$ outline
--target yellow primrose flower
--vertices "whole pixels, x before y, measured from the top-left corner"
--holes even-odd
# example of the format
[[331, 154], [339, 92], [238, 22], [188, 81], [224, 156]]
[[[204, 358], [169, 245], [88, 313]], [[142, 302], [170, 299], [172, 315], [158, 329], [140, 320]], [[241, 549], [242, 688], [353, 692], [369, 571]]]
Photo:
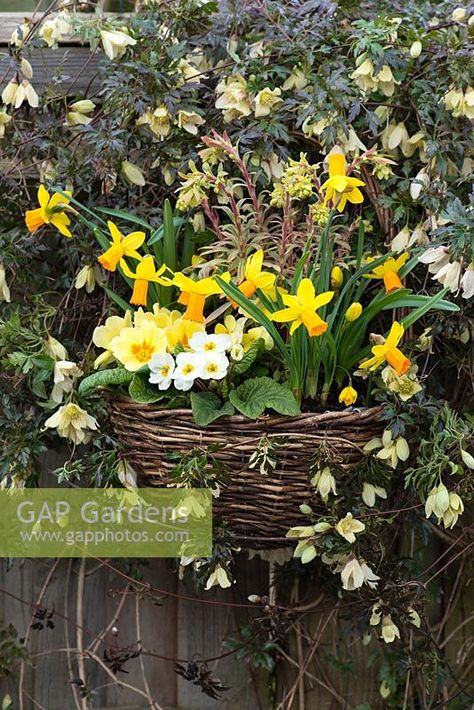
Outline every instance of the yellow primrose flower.
[[109, 347], [114, 357], [124, 365], [125, 369], [132, 372], [137, 370], [148, 363], [155, 354], [165, 353], [167, 349], [167, 338], [164, 330], [157, 327], [153, 321], [144, 321], [139, 327], [132, 327], [122, 328], [119, 335], [114, 338], [110, 343]]
[[165, 331], [168, 343], [168, 348], [171, 352], [178, 344], [188, 348], [190, 338], [197, 333], [205, 333], [205, 324], [186, 319], [179, 314], [180, 317], [177, 319], [170, 325], [165, 328]]
[[[69, 237], [73, 237], [68, 228], [70, 221], [64, 210], [69, 203], [69, 198], [55, 192], [51, 197], [44, 185], [40, 184], [37, 195], [40, 207], [33, 210], [27, 210], [25, 214], [25, 222], [29, 232], [33, 233], [44, 224], [51, 224], [59, 230], [62, 235]], [[65, 191], [65, 195], [70, 196], [71, 192]]]
[[342, 212], [347, 202], [358, 204], [363, 202], [363, 196], [358, 187], [366, 185], [363, 181], [346, 175], [346, 161], [344, 155], [340, 153], [334, 153], [328, 156], [329, 166], [329, 179], [321, 186], [321, 190], [326, 191], [324, 199], [324, 205], [327, 205], [329, 201], [340, 212]]
[[365, 524], [358, 520], [354, 519], [351, 513], [347, 513], [345, 517], [339, 521], [335, 527], [335, 530], [350, 543], [353, 544], [356, 540], [355, 534], [365, 531]]
[[397, 347], [404, 334], [404, 326], [396, 321], [392, 325], [384, 344], [373, 346], [371, 350], [373, 357], [361, 363], [360, 367], [363, 369], [375, 370], [386, 361], [390, 364], [399, 376], [405, 374], [410, 368], [411, 362]]
[[[206, 297], [210, 295], [214, 295], [222, 292], [220, 287], [213, 277], [208, 277], [195, 282], [190, 278], [179, 272], [174, 275], [172, 283], [180, 289], [181, 294], [177, 302], [187, 306], [186, 311], [182, 318], [200, 323], [205, 323], [205, 318], [203, 313]], [[230, 282], [230, 273], [227, 272], [219, 276], [226, 282]]]
[[252, 328], [242, 335], [242, 345], [245, 353], [251, 346], [251, 345], [260, 339], [263, 340], [265, 350], [269, 351], [273, 349], [274, 343], [273, 338], [270, 336], [265, 328], [261, 326]]
[[109, 231], [112, 237], [109, 248], [101, 255], [98, 258], [99, 263], [108, 271], [115, 271], [118, 263], [126, 256], [141, 260], [141, 256], [136, 250], [141, 247], [145, 239], [145, 233], [140, 231], [133, 232], [124, 237], [116, 225], [111, 221], [107, 222]]
[[296, 295], [284, 294], [282, 296], [283, 303], [288, 308], [277, 311], [271, 315], [271, 319], [277, 322], [292, 322], [290, 330], [291, 336], [299, 326], [303, 324], [306, 328], [310, 336], [318, 336], [323, 334], [327, 329], [327, 323], [317, 315], [316, 310], [327, 304], [332, 300], [334, 293], [331, 291], [316, 295], [314, 286], [310, 279], [304, 278], [299, 284]]
[[409, 257], [409, 252], [404, 252], [395, 259], [392, 257], [387, 258], [385, 262], [379, 266], [374, 268], [372, 272], [365, 274], [365, 278], [383, 280], [386, 292], [389, 293], [403, 286], [398, 274], [400, 270], [404, 265]]
[[351, 386], [345, 386], [341, 391], [339, 395], [338, 402], [346, 404], [344, 405], [349, 406], [355, 403], [358, 395], [356, 390]]
[[94, 345], [106, 351], [102, 353], [95, 359], [94, 366], [96, 369], [113, 361], [114, 357], [110, 348], [111, 341], [118, 336], [124, 328], [132, 328], [132, 311], [127, 311], [124, 317], [116, 316], [112, 316], [106, 319], [105, 324], [95, 328], [92, 338]]
[[57, 411], [46, 420], [44, 424], [45, 428], [56, 428], [58, 435], [63, 438], [67, 438], [75, 444], [88, 443], [91, 438], [90, 430], [98, 430], [98, 425], [96, 419], [90, 415], [84, 410], [74, 403], [70, 403], [60, 407]]
[[132, 294], [129, 302], [133, 305], [139, 305], [146, 306], [147, 302], [148, 286], [151, 281], [165, 286], [171, 286], [171, 280], [161, 275], [169, 269], [164, 263], [157, 271], [155, 265], [153, 255], [147, 255], [138, 263], [135, 274], [132, 272], [124, 260], [121, 267], [125, 276], [135, 281]]

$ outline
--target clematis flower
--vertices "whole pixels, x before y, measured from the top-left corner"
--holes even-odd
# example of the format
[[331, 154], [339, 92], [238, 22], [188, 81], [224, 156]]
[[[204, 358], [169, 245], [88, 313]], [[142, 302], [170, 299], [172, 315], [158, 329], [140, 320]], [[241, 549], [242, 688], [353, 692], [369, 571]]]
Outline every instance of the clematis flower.
[[[275, 280], [276, 276], [269, 272], [262, 271], [264, 252], [260, 249], [247, 259], [244, 272], [245, 280], [240, 284], [239, 289], [247, 298], [251, 298], [255, 293], [257, 289], [271, 296], [274, 296]], [[235, 308], [236, 303], [232, 302]]]
[[[210, 295], [214, 295], [222, 292], [220, 287], [213, 277], [208, 277], [195, 282], [190, 278], [179, 272], [174, 275], [172, 283], [180, 289], [181, 294], [177, 302], [187, 306], [183, 319], [190, 320], [200, 323], [204, 323], [205, 319], [203, 311], [205, 303], [206, 297]], [[228, 272], [219, 276], [226, 282], [230, 281], [230, 273]]]
[[355, 534], [361, 532], [365, 531], [365, 524], [358, 520], [354, 519], [351, 513], [349, 511], [344, 518], [340, 520], [335, 527], [335, 530], [350, 543], [353, 544], [356, 540]]
[[326, 503], [331, 492], [336, 496], [336, 482], [334, 476], [333, 476], [329, 467], [325, 467], [322, 471], [320, 471], [311, 479], [311, 483], [318, 491], [323, 501]]
[[344, 155], [340, 153], [333, 153], [328, 157], [329, 165], [329, 179], [321, 186], [321, 190], [326, 191], [324, 199], [324, 206], [330, 202], [340, 212], [342, 212], [347, 202], [354, 204], [362, 203], [364, 198], [359, 188], [365, 185], [363, 181], [346, 175], [347, 166]]
[[150, 375], [149, 378], [150, 383], [157, 384], [160, 390], [166, 390], [170, 387], [174, 373], [175, 367], [175, 363], [173, 357], [168, 353], [161, 353], [153, 356], [149, 362]]
[[157, 271], [155, 265], [153, 255], [147, 255], [137, 264], [136, 273], [132, 272], [124, 260], [121, 264], [124, 275], [134, 280], [134, 285], [132, 295], [129, 302], [133, 305], [139, 305], [146, 306], [147, 302], [148, 286], [150, 282], [157, 283], [166, 286], [172, 285], [170, 279], [161, 275], [169, 269], [164, 263]]
[[316, 295], [314, 286], [310, 279], [304, 278], [299, 284], [296, 295], [284, 294], [282, 296], [283, 303], [287, 308], [277, 311], [271, 315], [272, 320], [279, 322], [292, 322], [290, 329], [291, 336], [299, 326], [303, 324], [306, 328], [310, 336], [321, 336], [327, 329], [327, 323], [317, 315], [316, 310], [329, 303], [334, 296], [334, 292], [331, 291]]
[[6, 275], [4, 267], [0, 261], [0, 301], [4, 301], [9, 303], [11, 300], [11, 296], [9, 287], [6, 281]]
[[375, 588], [380, 579], [365, 562], [364, 560], [353, 557], [346, 562], [341, 572], [341, 578], [343, 589], [350, 591], [360, 588], [365, 583], [371, 588]]
[[116, 316], [112, 316], [107, 319], [104, 325], [96, 327], [92, 337], [94, 345], [106, 350], [95, 359], [94, 366], [96, 369], [113, 361], [114, 357], [110, 348], [111, 343], [121, 332], [123, 328], [132, 328], [132, 311], [127, 311], [124, 317]]
[[449, 505], [442, 517], [442, 521], [446, 529], [447, 528], [453, 528], [456, 524], [460, 515], [464, 512], [464, 505], [462, 500], [458, 494], [454, 492], [449, 492]]
[[361, 363], [360, 367], [363, 369], [375, 370], [386, 361], [391, 365], [398, 375], [403, 375], [410, 369], [411, 363], [409, 359], [399, 350], [397, 346], [402, 338], [404, 333], [404, 326], [396, 321], [392, 325], [384, 344], [372, 346], [372, 351], [373, 357]]
[[351, 386], [347, 386], [342, 389], [339, 395], [338, 399], [339, 403], [344, 403], [347, 407], [355, 403], [358, 395], [356, 390]]
[[4, 109], [0, 109], [0, 139], [4, 137], [5, 135], [5, 126], [11, 121], [11, 117]]
[[231, 586], [231, 582], [225, 570], [221, 565], [217, 565], [214, 570], [209, 577], [206, 584], [205, 589], [208, 590], [215, 586], [219, 586], [224, 589]]
[[96, 284], [101, 286], [102, 282], [101, 271], [99, 265], [86, 265], [77, 273], [75, 280], [75, 288], [78, 290], [84, 287], [87, 293], [91, 293], [94, 291]]
[[150, 362], [154, 355], [158, 354], [165, 353], [167, 348], [167, 338], [164, 330], [159, 328], [153, 321], [145, 321], [139, 326], [122, 328], [119, 335], [112, 339], [109, 345], [109, 348], [115, 358], [124, 365], [127, 370], [133, 372], [139, 369]]
[[54, 384], [50, 399], [57, 403], [61, 403], [65, 393], [70, 393], [73, 389], [74, 381], [83, 374], [81, 370], [74, 362], [62, 360], [60, 361], [56, 361], [54, 367]]
[[57, 432], [60, 437], [69, 439], [75, 444], [85, 444], [89, 442], [92, 436], [91, 431], [99, 429], [96, 419], [90, 415], [84, 410], [74, 403], [70, 403], [62, 406], [44, 422], [45, 428], [56, 428]]
[[141, 247], [145, 239], [145, 233], [140, 231], [133, 232], [124, 237], [124, 236], [113, 222], [109, 220], [107, 223], [109, 231], [112, 237], [109, 248], [101, 255], [98, 258], [99, 263], [108, 271], [115, 271], [118, 263], [126, 256], [134, 258], [140, 261], [142, 257], [136, 250]]
[[65, 196], [55, 192], [51, 197], [44, 185], [40, 184], [37, 195], [40, 207], [33, 210], [27, 210], [25, 214], [25, 222], [29, 232], [33, 233], [44, 224], [51, 224], [59, 230], [62, 235], [69, 237], [73, 237], [68, 228], [70, 220], [65, 211], [69, 202], [68, 196], [73, 193], [65, 191]]
[[67, 360], [68, 356], [66, 348], [55, 338], [49, 335], [47, 340], [44, 346], [44, 350], [45, 354], [55, 360]]
[[33, 86], [27, 79], [23, 79], [21, 83], [19, 84], [14, 97], [14, 106], [16, 109], [20, 107], [25, 100], [26, 100], [29, 106], [33, 108], [37, 108], [39, 104], [39, 99], [37, 94]]
[[181, 352], [176, 357], [176, 366], [173, 377], [175, 388], [182, 391], [188, 391], [193, 385], [195, 380], [203, 376], [204, 357], [202, 353], [197, 353]]
[[396, 638], [400, 639], [400, 633], [398, 628], [389, 615], [385, 615], [387, 616], [383, 616], [382, 621], [381, 638], [387, 643], [392, 643]]
[[369, 453], [377, 448], [381, 450], [377, 451], [376, 457], [382, 460], [387, 460], [394, 470], [398, 464], [399, 460], [406, 461], [409, 457], [409, 447], [405, 437], [399, 437], [393, 438], [391, 430], [385, 430], [381, 439], [377, 437], [370, 440], [363, 448], [364, 452]]
[[112, 60], [122, 57], [128, 47], [136, 44], [138, 40], [136, 40], [124, 32], [113, 30], [101, 30], [100, 36], [105, 54]]
[[376, 501], [376, 497], [379, 497], [383, 499], [387, 499], [387, 494], [386, 489], [382, 487], [376, 486], [367, 482], [363, 482], [362, 499], [368, 507], [373, 507]]
[[308, 80], [302, 68], [297, 66], [284, 82], [282, 87], [284, 91], [295, 89], [300, 90], [306, 87], [308, 83]]
[[390, 293], [395, 290], [402, 287], [403, 285], [398, 275], [398, 273], [409, 257], [409, 252], [404, 252], [395, 259], [392, 257], [387, 258], [384, 263], [379, 266], [374, 268], [372, 272], [365, 274], [365, 277], [371, 279], [383, 280], [386, 292]]
[[415, 372], [416, 367], [411, 369], [414, 370], [404, 375], [399, 376], [391, 366], [387, 365], [382, 371], [381, 375], [384, 383], [388, 391], [396, 393], [399, 397], [401, 401], [407, 401], [417, 393], [422, 390], [422, 387], [417, 380]]

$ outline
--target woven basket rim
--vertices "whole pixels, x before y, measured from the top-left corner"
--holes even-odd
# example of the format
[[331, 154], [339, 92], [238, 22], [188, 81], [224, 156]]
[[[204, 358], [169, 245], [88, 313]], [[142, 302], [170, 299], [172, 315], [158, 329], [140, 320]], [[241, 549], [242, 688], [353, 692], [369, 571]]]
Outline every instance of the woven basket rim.
[[[210, 424], [200, 428], [207, 429], [214, 424], [232, 423], [241, 424], [247, 422], [254, 425], [260, 423], [292, 422], [310, 421], [314, 422], [323, 421], [336, 415], [342, 419], [354, 418], [359, 420], [378, 416], [383, 410], [382, 404], [377, 406], [342, 410], [328, 409], [321, 412], [303, 412], [296, 416], [273, 414], [264, 414], [256, 419], [252, 419], [240, 414], [222, 416]], [[138, 410], [147, 410], [157, 412], [162, 416], [187, 417], [191, 418], [195, 426], [199, 426], [194, 421], [191, 408], [162, 408], [159, 401], [155, 403], [140, 403], [127, 396], [108, 391], [107, 395], [109, 399], [118, 404], [122, 403]]]

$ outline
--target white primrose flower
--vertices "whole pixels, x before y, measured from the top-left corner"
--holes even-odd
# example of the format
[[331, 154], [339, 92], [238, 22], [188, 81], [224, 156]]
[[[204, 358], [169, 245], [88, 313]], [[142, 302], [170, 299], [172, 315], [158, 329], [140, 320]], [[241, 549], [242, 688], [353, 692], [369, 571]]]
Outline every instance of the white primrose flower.
[[221, 380], [226, 376], [229, 363], [228, 358], [222, 353], [208, 353], [203, 356], [203, 367], [201, 377], [203, 379]]
[[232, 338], [226, 334], [208, 334], [200, 332], [194, 334], [189, 340], [189, 345], [191, 349], [198, 353], [223, 353], [232, 347]]
[[225, 570], [220, 566], [222, 565], [217, 565], [214, 570], [209, 577], [206, 584], [205, 589], [208, 590], [214, 586], [219, 586], [222, 588], [227, 588], [231, 586], [231, 582]]
[[176, 360], [176, 367], [173, 374], [174, 385], [176, 389], [183, 391], [191, 389], [195, 380], [203, 375], [204, 358], [202, 353], [182, 352], [177, 355]]
[[149, 363], [150, 374], [149, 379], [150, 383], [157, 384], [160, 390], [167, 390], [170, 386], [175, 370], [175, 363], [173, 357], [167, 353], [160, 353], [153, 356]]

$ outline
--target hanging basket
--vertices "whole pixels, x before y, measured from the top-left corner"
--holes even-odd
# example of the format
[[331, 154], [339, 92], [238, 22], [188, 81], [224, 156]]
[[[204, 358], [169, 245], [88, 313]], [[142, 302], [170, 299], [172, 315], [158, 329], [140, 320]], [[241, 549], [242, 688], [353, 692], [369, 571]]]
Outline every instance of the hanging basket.
[[[171, 460], [170, 454], [186, 454], [194, 448], [218, 444], [224, 445], [213, 456], [224, 463], [230, 473], [230, 480], [213, 504], [214, 513], [224, 519], [240, 545], [247, 548], [262, 549], [284, 546], [284, 537], [291, 526], [308, 523], [299, 510], [301, 503], [317, 503], [314, 492], [309, 483], [309, 468], [322, 444], [336, 464], [346, 469], [353, 467], [363, 457], [362, 448], [367, 441], [381, 433], [380, 406], [359, 411], [332, 411], [321, 413], [305, 413], [295, 417], [267, 415], [254, 422], [240, 415], [222, 418], [204, 428], [196, 425], [190, 409], [160, 409], [159, 405], [140, 404], [124, 397], [113, 396], [110, 401], [111, 422], [131, 464], [138, 467], [142, 475], [141, 482], [148, 486], [166, 486], [169, 481], [169, 473], [176, 465], [176, 458]], [[249, 468], [249, 460], [265, 436], [270, 440], [276, 438], [278, 443], [275, 468], [263, 474], [258, 467]]]

